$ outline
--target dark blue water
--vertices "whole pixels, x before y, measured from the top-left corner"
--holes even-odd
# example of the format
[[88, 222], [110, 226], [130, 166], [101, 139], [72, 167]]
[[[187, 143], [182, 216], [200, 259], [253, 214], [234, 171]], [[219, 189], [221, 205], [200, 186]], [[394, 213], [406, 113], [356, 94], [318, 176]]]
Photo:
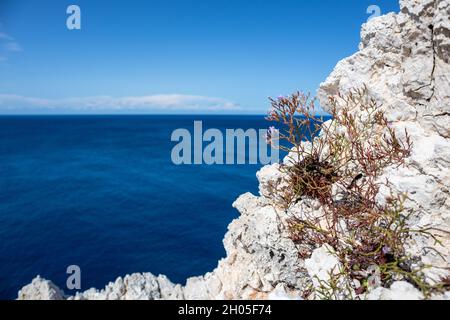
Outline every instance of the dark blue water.
[[171, 163], [171, 150], [176, 143], [170, 141], [172, 130], [179, 128], [193, 128], [193, 120], [203, 120], [204, 128], [252, 128], [261, 129], [269, 126], [262, 116], [43, 116], [39, 117], [0, 117], [0, 299], [16, 298], [18, 290], [38, 275], [51, 279], [63, 289], [67, 280], [66, 268], [70, 265], [79, 265], [82, 271], [82, 291], [91, 287], [102, 287], [119, 276], [135, 272], [164, 273], [173, 281], [183, 283], [187, 277], [202, 274], [215, 268], [218, 260], [225, 255], [222, 240], [228, 224], [239, 215], [230, 205], [241, 194], [248, 191], [256, 194], [258, 185], [255, 175], [260, 165], [208, 166], [177, 166]]

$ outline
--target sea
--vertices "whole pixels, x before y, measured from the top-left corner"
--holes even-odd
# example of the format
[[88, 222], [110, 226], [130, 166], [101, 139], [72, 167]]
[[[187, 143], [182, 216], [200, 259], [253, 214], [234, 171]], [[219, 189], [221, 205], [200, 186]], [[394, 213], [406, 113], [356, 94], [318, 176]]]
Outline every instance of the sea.
[[225, 256], [222, 240], [229, 223], [240, 214], [231, 206], [239, 195], [248, 192], [258, 194], [257, 172], [262, 164], [226, 165], [175, 165], [171, 158], [172, 149], [178, 143], [171, 141], [171, 133], [180, 127], [192, 131], [195, 121], [202, 121], [204, 129], [215, 128], [223, 132], [227, 129], [267, 129], [270, 125], [263, 116], [204, 116], [182, 115], [117, 116], [0, 116], [0, 299], [15, 299], [20, 289], [38, 275], [51, 280], [68, 294], [76, 293], [66, 287], [68, 266], [76, 265], [81, 269], [81, 291], [92, 287], [101, 288], [118, 277], [137, 272], [148, 272], [167, 275], [172, 282], [184, 284], [188, 277], [201, 275], [215, 268], [219, 259]]

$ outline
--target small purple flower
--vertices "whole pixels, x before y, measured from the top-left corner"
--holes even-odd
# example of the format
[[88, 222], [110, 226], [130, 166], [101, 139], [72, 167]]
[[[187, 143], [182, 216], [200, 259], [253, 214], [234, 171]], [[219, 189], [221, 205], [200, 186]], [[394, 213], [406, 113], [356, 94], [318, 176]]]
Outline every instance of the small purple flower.
[[286, 98], [285, 97], [281, 95], [277, 97], [277, 98], [278, 101], [282, 101]]
[[272, 126], [270, 127], [269, 127], [267, 131], [269, 132], [267, 133], [271, 135], [271, 136], [279, 131], [273, 126]]
[[273, 138], [275, 137], [276, 139], [279, 135], [279, 130], [272, 126], [269, 128], [268, 128], [266, 136], [266, 141], [269, 145], [271, 143]]
[[387, 246], [383, 246], [382, 251], [383, 254], [386, 255], [391, 253], [391, 248]]

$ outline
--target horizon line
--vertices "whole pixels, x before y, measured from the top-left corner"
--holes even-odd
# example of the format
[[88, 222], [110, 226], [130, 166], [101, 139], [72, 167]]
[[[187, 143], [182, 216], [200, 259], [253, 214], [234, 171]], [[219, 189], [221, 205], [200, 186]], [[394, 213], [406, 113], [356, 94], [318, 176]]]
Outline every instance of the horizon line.
[[[65, 116], [69, 117], [74, 116], [268, 116], [264, 113], [218, 113], [214, 114], [198, 113], [145, 113], [129, 113], [125, 114], [113, 113], [99, 113], [95, 114], [83, 113], [72, 113], [50, 114], [37, 114], [31, 113], [29, 114], [0, 114], [0, 117], [27, 117], [34, 116], [38, 117], [53, 116], [58, 117]], [[316, 116], [333, 117], [329, 114], [316, 114]]]

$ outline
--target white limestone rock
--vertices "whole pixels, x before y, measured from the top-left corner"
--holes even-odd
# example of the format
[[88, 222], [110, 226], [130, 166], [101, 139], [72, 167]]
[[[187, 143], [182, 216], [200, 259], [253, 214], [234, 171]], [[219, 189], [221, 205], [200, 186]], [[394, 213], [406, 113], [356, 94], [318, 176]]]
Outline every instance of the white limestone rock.
[[242, 196], [232, 205], [241, 213], [241, 217], [233, 221], [230, 225], [224, 240], [224, 245], [228, 256], [220, 261], [218, 266], [213, 272], [202, 277], [188, 279], [184, 292], [186, 297], [198, 299], [219, 297], [225, 299], [251, 299], [267, 297], [267, 294], [273, 291], [279, 283], [284, 283], [294, 291], [304, 287], [305, 275], [299, 270], [303, 262], [299, 259], [295, 245], [289, 238], [288, 232], [280, 215], [268, 199], [247, 193]]
[[285, 185], [284, 177], [280, 170], [280, 164], [274, 164], [263, 167], [260, 171], [258, 171], [256, 175], [259, 182], [259, 190], [261, 195], [270, 199], [276, 196], [278, 190]]
[[198, 277], [193, 277], [188, 279], [185, 287], [184, 288], [184, 295], [187, 300], [201, 300], [220, 299], [221, 297], [222, 283], [218, 277], [210, 273], [206, 274], [206, 275]]
[[74, 297], [70, 297], [69, 299], [78, 300], [180, 300], [184, 298], [182, 287], [179, 285], [175, 285], [165, 276], [159, 276], [157, 277], [150, 273], [136, 273], [134, 274], [125, 276], [124, 278], [119, 277], [114, 283], [109, 283], [103, 290], [90, 289], [82, 293], [77, 293]]
[[25, 286], [19, 291], [18, 296], [18, 300], [64, 300], [65, 298], [63, 291], [61, 290], [54, 284], [50, 281], [44, 279], [39, 276], [37, 276], [31, 283]]
[[421, 300], [425, 298], [422, 293], [410, 283], [403, 281], [398, 281], [393, 283], [389, 289], [384, 288], [380, 287], [370, 292], [364, 299], [371, 300]]
[[304, 300], [299, 296], [298, 292], [293, 291], [287, 288], [286, 287], [285, 285], [280, 283], [276, 286], [274, 290], [268, 294], [267, 298], [269, 299], [267, 300]]
[[[337, 299], [341, 300], [345, 299], [349, 299], [355, 296], [354, 290], [343, 290], [343, 288], [351, 288], [347, 285], [350, 280], [343, 276], [342, 273], [343, 267], [331, 246], [324, 245], [319, 248], [314, 250], [310, 258], [305, 260], [305, 267], [311, 280], [313, 285], [316, 290], [313, 296], [314, 299]], [[338, 289], [336, 290], [328, 284], [332, 282], [337, 283]]]
[[314, 286], [319, 286], [321, 282], [328, 282], [331, 276], [339, 274], [341, 267], [341, 265], [333, 250], [330, 246], [324, 245], [323, 246], [313, 251], [311, 258], [305, 260], [305, 266], [311, 279], [313, 279]]

